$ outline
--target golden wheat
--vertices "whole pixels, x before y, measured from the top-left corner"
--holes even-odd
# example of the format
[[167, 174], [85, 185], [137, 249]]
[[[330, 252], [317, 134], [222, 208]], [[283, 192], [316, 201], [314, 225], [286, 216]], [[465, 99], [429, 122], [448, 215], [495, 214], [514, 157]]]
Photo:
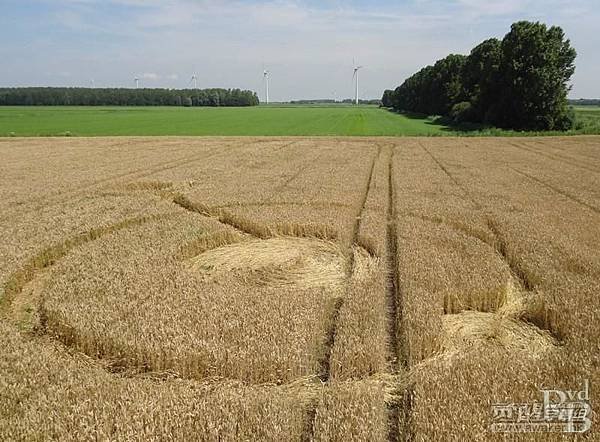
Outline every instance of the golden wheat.
[[[600, 195], [596, 183], [600, 167], [600, 138], [457, 139], [273, 138], [167, 138], [13, 139], [0, 142], [0, 347], [0, 439], [5, 440], [419, 440], [502, 440], [505, 436], [488, 432], [492, 403], [538, 401], [540, 386], [573, 389], [589, 378], [592, 388], [600, 383], [599, 306]], [[561, 435], [537, 434], [533, 440], [559, 440]], [[512, 436], [516, 440], [532, 440], [530, 434]], [[598, 438], [595, 425], [587, 438]]]
[[[411, 372], [413, 389], [412, 428], [417, 438], [442, 440], [453, 439], [480, 440], [503, 439], [503, 435], [488, 433], [491, 404], [499, 402], [531, 402], [539, 399], [539, 385], [578, 386], [584, 378], [597, 384], [599, 372], [592, 362], [598, 340], [597, 330], [586, 327], [581, 315], [588, 315], [588, 321], [597, 316], [598, 306], [590, 302], [591, 281], [599, 275], [592, 259], [600, 238], [591, 201], [578, 201], [565, 195], [562, 188], [569, 181], [578, 188], [565, 169], [547, 187], [513, 169], [539, 167], [550, 159], [515, 147], [503, 140], [470, 141], [449, 147], [445, 140], [431, 140], [423, 145], [415, 145], [410, 156], [430, 165], [427, 170], [437, 172], [436, 185], [447, 188], [427, 198], [431, 215], [415, 223], [430, 235], [441, 227], [457, 233], [445, 232], [430, 247], [446, 268], [453, 260], [443, 254], [443, 244], [453, 237], [461, 237], [459, 260], [477, 258], [460, 273], [460, 266], [446, 276], [431, 266], [431, 260], [419, 260], [416, 268], [401, 279], [404, 285], [419, 279], [417, 275], [428, 274], [428, 281], [421, 282], [425, 288], [433, 280], [442, 285], [420, 293], [446, 291], [454, 285], [483, 299], [496, 300], [487, 307], [480, 302], [458, 303], [446, 304], [441, 326], [429, 336], [438, 341], [440, 348], [430, 358], [424, 357]], [[414, 255], [423, 253], [424, 244], [420, 243], [418, 248], [405, 250], [406, 255], [401, 256], [400, 272], [415, 265]], [[453, 193], [461, 199], [462, 210], [451, 216], [446, 208], [437, 208], [453, 201], [445, 196]], [[407, 311], [409, 331], [414, 330], [411, 319], [418, 323], [426, 311]], [[498, 289], [505, 283], [504, 293], [490, 298], [489, 284], [494, 281]], [[554, 435], [539, 434], [535, 440], [551, 440]], [[419, 293], [410, 293], [405, 302], [410, 305]], [[397, 184], [402, 193], [402, 177], [397, 175]], [[433, 221], [439, 225], [434, 229], [426, 226]], [[575, 194], [584, 195], [582, 186]], [[399, 242], [413, 239], [408, 235]], [[590, 177], [582, 179], [589, 184]]]

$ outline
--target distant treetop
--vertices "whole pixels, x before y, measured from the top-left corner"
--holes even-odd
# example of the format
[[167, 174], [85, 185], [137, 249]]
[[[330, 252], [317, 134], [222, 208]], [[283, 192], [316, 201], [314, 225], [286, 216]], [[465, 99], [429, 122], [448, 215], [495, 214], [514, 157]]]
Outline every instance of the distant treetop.
[[521, 21], [513, 24], [509, 33], [501, 40], [493, 38], [485, 41], [474, 48], [468, 56], [454, 54], [420, 70], [393, 91], [385, 91], [382, 99], [383, 105], [398, 110], [451, 117], [457, 123], [467, 122], [484, 123], [507, 129], [526, 130], [567, 130], [573, 128], [574, 118], [568, 107], [567, 95], [570, 88], [568, 84], [575, 70], [576, 53], [560, 27], [554, 26], [550, 27], [538, 22]]
[[147, 89], [103, 88], [64, 88], [42, 87], [32, 87], [28, 88], [0, 88], [0, 105], [11, 105], [80, 106], [218, 106], [254, 106], [260, 104], [256, 93], [252, 91], [236, 89]]

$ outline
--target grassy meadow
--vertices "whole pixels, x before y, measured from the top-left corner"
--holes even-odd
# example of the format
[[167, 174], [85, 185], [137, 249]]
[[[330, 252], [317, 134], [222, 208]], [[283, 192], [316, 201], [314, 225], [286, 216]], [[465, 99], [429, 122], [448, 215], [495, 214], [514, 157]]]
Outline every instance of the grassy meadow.
[[63, 135], [84, 136], [144, 136], [167, 135], [200, 136], [386, 136], [440, 135], [446, 133], [449, 129], [428, 119], [411, 118], [371, 106], [295, 106], [261, 106], [241, 108], [192, 108], [170, 107], [0, 107], [0, 136], [59, 136]]
[[[245, 136], [503, 136], [544, 135], [565, 135], [560, 132], [519, 132], [487, 127], [477, 124], [469, 124], [458, 127], [441, 118], [396, 113], [370, 105], [353, 106], [344, 104], [332, 105], [305, 105], [276, 104], [253, 107], [136, 107], [0, 106], [0, 137], [14, 136]], [[578, 118], [578, 128], [565, 134], [600, 134], [600, 107], [582, 106], [574, 108]]]
[[600, 133], [600, 106], [576, 106], [574, 108], [577, 115], [578, 122], [582, 126], [583, 130], [585, 130], [589, 133]]

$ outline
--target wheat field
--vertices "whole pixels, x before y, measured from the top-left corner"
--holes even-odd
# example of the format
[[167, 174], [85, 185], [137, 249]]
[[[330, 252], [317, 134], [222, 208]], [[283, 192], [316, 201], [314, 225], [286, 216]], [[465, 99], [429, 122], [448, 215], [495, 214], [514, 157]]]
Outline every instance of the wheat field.
[[[505, 440], [505, 435], [488, 431], [493, 403], [525, 403], [537, 399], [541, 386], [570, 389], [589, 378], [593, 409], [595, 388], [600, 381], [600, 137], [538, 138], [166, 138], [2, 139], [0, 147], [0, 440], [404, 441]], [[512, 434], [511, 440], [564, 440], [560, 434]], [[575, 438], [598, 440], [594, 413], [592, 430]]]

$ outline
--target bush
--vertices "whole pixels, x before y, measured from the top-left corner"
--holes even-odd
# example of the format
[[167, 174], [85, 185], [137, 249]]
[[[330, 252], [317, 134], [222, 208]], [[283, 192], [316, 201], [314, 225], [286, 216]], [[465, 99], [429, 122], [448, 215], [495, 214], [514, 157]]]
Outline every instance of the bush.
[[451, 119], [455, 123], [463, 123], [473, 121], [474, 114], [473, 116], [474, 110], [472, 104], [469, 102], [459, 102], [452, 107], [450, 114]]
[[555, 122], [554, 130], [565, 131], [575, 129], [582, 129], [584, 125], [583, 122], [578, 120], [576, 113], [573, 107], [569, 107], [559, 116]]

